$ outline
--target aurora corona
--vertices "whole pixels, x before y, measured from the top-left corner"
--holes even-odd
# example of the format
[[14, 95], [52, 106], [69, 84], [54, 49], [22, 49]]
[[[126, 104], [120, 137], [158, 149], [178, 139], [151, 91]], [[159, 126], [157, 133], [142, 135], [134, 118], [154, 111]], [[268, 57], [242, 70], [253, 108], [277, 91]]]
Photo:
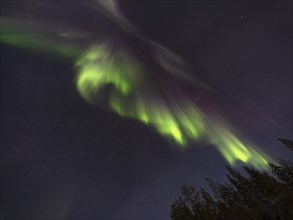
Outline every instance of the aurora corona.
[[[113, 26], [110, 33], [100, 29], [96, 31], [75, 28], [70, 25], [52, 21], [47, 18], [42, 18], [38, 12], [36, 16], [33, 9], [25, 18], [21, 17], [21, 11], [12, 8], [1, 16], [1, 42], [13, 46], [53, 53], [72, 59], [77, 73], [75, 78], [77, 90], [83, 99], [89, 103], [108, 109], [123, 117], [136, 120], [154, 129], [171, 143], [181, 149], [196, 145], [197, 142], [202, 141], [215, 145], [220, 152], [231, 165], [236, 165], [238, 160], [258, 168], [265, 168], [270, 158], [263, 153], [252, 143], [239, 135], [235, 128], [212, 107], [212, 111], [207, 109], [201, 104], [203, 97], [208, 97], [210, 89], [206, 82], [189, 75], [190, 70], [188, 66], [178, 55], [161, 45], [143, 37], [132, 24], [123, 17], [117, 6], [116, 1], [84, 1], [80, 4], [98, 14]], [[42, 9], [47, 8], [48, 2], [44, 2]], [[32, 9], [34, 3], [30, 3]], [[39, 3], [37, 9], [41, 9]]]

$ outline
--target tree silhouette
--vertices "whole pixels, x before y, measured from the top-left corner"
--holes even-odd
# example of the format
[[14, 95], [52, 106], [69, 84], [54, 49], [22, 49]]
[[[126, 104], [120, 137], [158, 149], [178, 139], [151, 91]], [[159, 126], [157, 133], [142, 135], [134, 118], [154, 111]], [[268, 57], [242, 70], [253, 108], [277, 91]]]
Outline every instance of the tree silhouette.
[[[196, 189], [192, 186], [185, 185], [181, 187], [181, 195], [175, 200], [171, 206], [170, 216], [172, 220], [228, 220], [232, 219], [247, 220], [289, 220], [293, 219], [293, 162], [288, 160], [279, 160], [279, 164], [268, 163], [272, 172], [261, 171], [244, 166], [245, 176], [231, 167], [227, 166], [228, 174], [227, 173], [228, 182], [223, 184], [214, 182], [210, 179], [207, 179], [211, 193], [202, 188]], [[278, 139], [285, 145], [293, 152], [293, 141], [285, 139]]]

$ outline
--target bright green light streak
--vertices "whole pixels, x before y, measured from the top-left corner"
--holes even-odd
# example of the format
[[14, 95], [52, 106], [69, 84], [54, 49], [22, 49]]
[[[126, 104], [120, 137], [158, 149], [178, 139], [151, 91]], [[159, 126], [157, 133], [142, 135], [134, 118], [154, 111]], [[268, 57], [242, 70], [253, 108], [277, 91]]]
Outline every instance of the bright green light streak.
[[148, 100], [144, 94], [143, 78], [144, 74], [142, 68], [139, 68], [138, 61], [132, 57], [125, 51], [120, 51], [116, 54], [110, 54], [106, 47], [96, 46], [91, 49], [77, 60], [77, 65], [79, 72], [77, 79], [77, 87], [81, 95], [87, 100], [91, 100], [101, 87], [108, 85], [112, 85], [115, 89], [111, 91], [109, 99], [109, 107], [115, 112], [121, 116], [135, 119], [143, 123], [154, 127], [158, 133], [182, 147], [186, 147], [189, 143], [197, 140], [205, 136], [217, 145], [219, 150], [226, 159], [232, 165], [236, 165], [236, 161], [241, 161], [259, 168], [265, 168], [267, 165], [267, 157], [241, 142], [235, 135], [224, 127], [220, 127], [216, 129], [212, 126], [213, 122], [207, 123], [207, 120], [203, 113], [194, 105], [188, 102], [182, 103], [180, 107], [170, 106], [162, 100], [157, 100], [157, 102]]
[[[122, 50], [113, 57], [109, 55], [110, 52], [104, 47], [96, 46], [87, 53], [80, 57], [80, 59], [76, 62], [76, 66], [79, 72], [77, 76], [77, 88], [83, 98], [90, 102], [100, 89], [107, 85], [111, 85], [115, 88], [115, 92], [123, 95], [127, 96], [139, 82], [139, 74], [136, 65], [133, 61], [128, 61], [127, 55]], [[128, 63], [132, 64], [132, 68], [130, 68]], [[113, 107], [115, 105], [112, 103]]]
[[237, 161], [241, 161], [248, 164], [252, 165], [257, 168], [267, 168], [268, 166], [268, 158], [266, 155], [255, 150], [255, 147], [250, 146], [243, 143], [233, 134], [225, 128], [224, 129], [223, 127], [219, 129], [219, 133], [218, 135], [214, 135], [213, 139], [219, 150], [226, 159], [231, 165], [235, 165]]
[[146, 101], [143, 93], [142, 76], [142, 68], [139, 68], [138, 63], [135, 58], [129, 56], [126, 51], [121, 51], [110, 56], [110, 51], [104, 46], [99, 45], [93, 47], [86, 53], [80, 57], [76, 64], [79, 71], [77, 78], [77, 88], [83, 98], [90, 102], [92, 101], [101, 88], [107, 85], [112, 85], [115, 89], [110, 92], [109, 105], [113, 111], [122, 116], [132, 118], [138, 120], [155, 128], [159, 133], [182, 146], [186, 146], [187, 142], [195, 140], [199, 138], [203, 132], [204, 123], [199, 113], [192, 107], [186, 108], [185, 112], [180, 110], [176, 111], [161, 102], [160, 105], [154, 105], [152, 101]]
[[[100, 89], [107, 85], [112, 85], [114, 89], [111, 93], [109, 100], [109, 106], [113, 111], [122, 116], [132, 118], [153, 127], [163, 136], [176, 143], [182, 147], [186, 147], [188, 143], [199, 139], [205, 135], [209, 137], [215, 143], [222, 154], [231, 165], [235, 165], [238, 160], [258, 168], [266, 168], [268, 157], [252, 148], [244, 144], [232, 133], [223, 127], [212, 133], [206, 128], [206, 121], [201, 111], [191, 104], [187, 104], [183, 105], [179, 108], [175, 108], [162, 102], [158, 105], [146, 100], [143, 94], [143, 69], [139, 66], [138, 62], [134, 57], [130, 57], [126, 51], [121, 50], [112, 55], [106, 44], [101, 44], [92, 47], [85, 53], [80, 56], [76, 62], [76, 66], [78, 70], [76, 85], [79, 92], [82, 97], [89, 102], [93, 102]], [[70, 45], [66, 45], [42, 38], [41, 36], [28, 34], [22, 35], [18, 35], [0, 34], [0, 41], [7, 44], [18, 47], [57, 53], [64, 56], [71, 57], [80, 54], [80, 50]]]
[[[148, 99], [148, 85], [144, 85], [146, 73], [139, 61], [125, 50], [116, 48], [112, 49], [105, 43], [96, 44], [84, 53], [75, 43], [70, 43], [70, 39], [76, 39], [84, 34], [72, 29], [61, 28], [56, 25], [33, 21], [24, 21], [6, 18], [1, 18], [1, 27], [0, 42], [13, 46], [21, 48], [53, 53], [67, 57], [77, 59], [75, 65], [78, 70], [76, 81], [76, 87], [82, 97], [89, 102], [94, 102], [99, 92], [106, 86], [112, 86], [109, 96], [108, 104], [110, 109], [121, 116], [135, 119], [154, 128], [158, 133], [182, 147], [186, 147], [189, 143], [205, 137], [214, 143], [225, 158], [231, 165], [235, 165], [238, 160], [251, 165], [257, 168], [267, 168], [268, 157], [253, 147], [239, 140], [227, 127], [221, 126], [214, 126], [214, 121], [209, 120], [194, 104], [186, 102], [173, 105], [164, 101], [163, 97], [155, 101]], [[184, 71], [185, 65], [183, 61], [169, 50], [154, 42], [144, 39], [157, 49], [158, 55], [155, 59], [164, 70], [178, 77], [193, 81]], [[107, 1], [98, 1], [99, 6], [103, 7], [105, 12], [118, 24], [125, 28], [134, 28], [123, 17], [119, 12], [117, 6], [113, 0]], [[56, 30], [50, 34], [41, 33], [47, 30]], [[38, 30], [38, 33], [25, 33], [31, 30]], [[156, 98], [156, 93], [151, 95]], [[62, 29], [63, 33], [58, 31]]]
[[9, 35], [1, 33], [0, 37], [0, 41], [3, 43], [16, 47], [20, 48], [36, 50], [53, 53], [56, 53], [66, 57], [73, 57], [79, 54], [80, 50], [77, 48], [70, 45], [66, 45], [65, 43], [58, 43], [51, 40], [46, 40], [40, 36], [29, 34], [24, 34], [12, 35], [14, 34]]

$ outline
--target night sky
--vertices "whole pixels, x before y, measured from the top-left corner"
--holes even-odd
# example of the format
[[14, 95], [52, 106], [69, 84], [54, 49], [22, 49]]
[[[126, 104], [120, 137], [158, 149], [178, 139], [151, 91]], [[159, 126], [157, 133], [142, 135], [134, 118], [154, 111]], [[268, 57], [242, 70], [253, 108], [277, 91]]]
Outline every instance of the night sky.
[[[226, 179], [225, 160], [213, 146], [196, 144], [182, 152], [171, 147], [166, 139], [149, 127], [137, 121], [121, 117], [112, 112], [87, 103], [79, 96], [74, 84], [75, 73], [72, 61], [50, 54], [16, 48], [1, 44], [1, 211], [1, 219], [70, 219], [91, 219], [104, 220], [169, 219], [170, 204], [179, 195], [180, 187], [185, 183], [198, 187], [207, 185], [205, 181], [206, 176], [221, 183]], [[149, 38], [165, 46], [179, 54], [192, 68], [194, 77], [199, 77], [209, 84], [216, 92], [215, 99], [218, 107], [235, 127], [260, 146], [262, 150], [275, 159], [288, 157], [288, 151], [276, 138], [293, 138], [292, 129], [292, 1], [247, 2], [195, 1], [121, 1], [119, 5], [123, 13], [140, 31], [144, 37]], [[89, 28], [93, 28], [96, 21], [100, 29], [109, 30], [114, 27], [102, 20], [94, 21], [91, 14], [81, 7], [79, 13], [70, 13], [70, 7], [63, 11], [64, 18], [73, 25], [75, 19], [79, 21], [78, 26], [88, 24]], [[74, 5], [74, 12], [78, 8]]]

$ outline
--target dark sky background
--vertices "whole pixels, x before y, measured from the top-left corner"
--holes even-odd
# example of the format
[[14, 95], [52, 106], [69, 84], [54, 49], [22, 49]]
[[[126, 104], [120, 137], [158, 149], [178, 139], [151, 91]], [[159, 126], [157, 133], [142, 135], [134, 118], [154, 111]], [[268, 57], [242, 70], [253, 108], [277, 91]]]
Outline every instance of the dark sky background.
[[[171, 204], [175, 197], [179, 195], [180, 187], [185, 183], [197, 186], [206, 186], [205, 178], [208, 177], [221, 182], [225, 180], [225, 168], [226, 162], [213, 146], [193, 146], [183, 153], [170, 148], [167, 141], [149, 127], [132, 120], [126, 119], [88, 104], [81, 99], [74, 87], [74, 72], [71, 61], [52, 56], [1, 45], [1, 219], [118, 219], [132, 220], [141, 219], [168, 219]], [[195, 75], [199, 75], [208, 80], [220, 97], [221, 108], [232, 123], [273, 158], [288, 157], [288, 151], [278, 142], [277, 137], [292, 138], [292, 1], [247, 2], [191, 1], [146, 1], [142, 2], [124, 1], [119, 3], [126, 17], [139, 28], [144, 35], [166, 46], [181, 55], [192, 67]]]

